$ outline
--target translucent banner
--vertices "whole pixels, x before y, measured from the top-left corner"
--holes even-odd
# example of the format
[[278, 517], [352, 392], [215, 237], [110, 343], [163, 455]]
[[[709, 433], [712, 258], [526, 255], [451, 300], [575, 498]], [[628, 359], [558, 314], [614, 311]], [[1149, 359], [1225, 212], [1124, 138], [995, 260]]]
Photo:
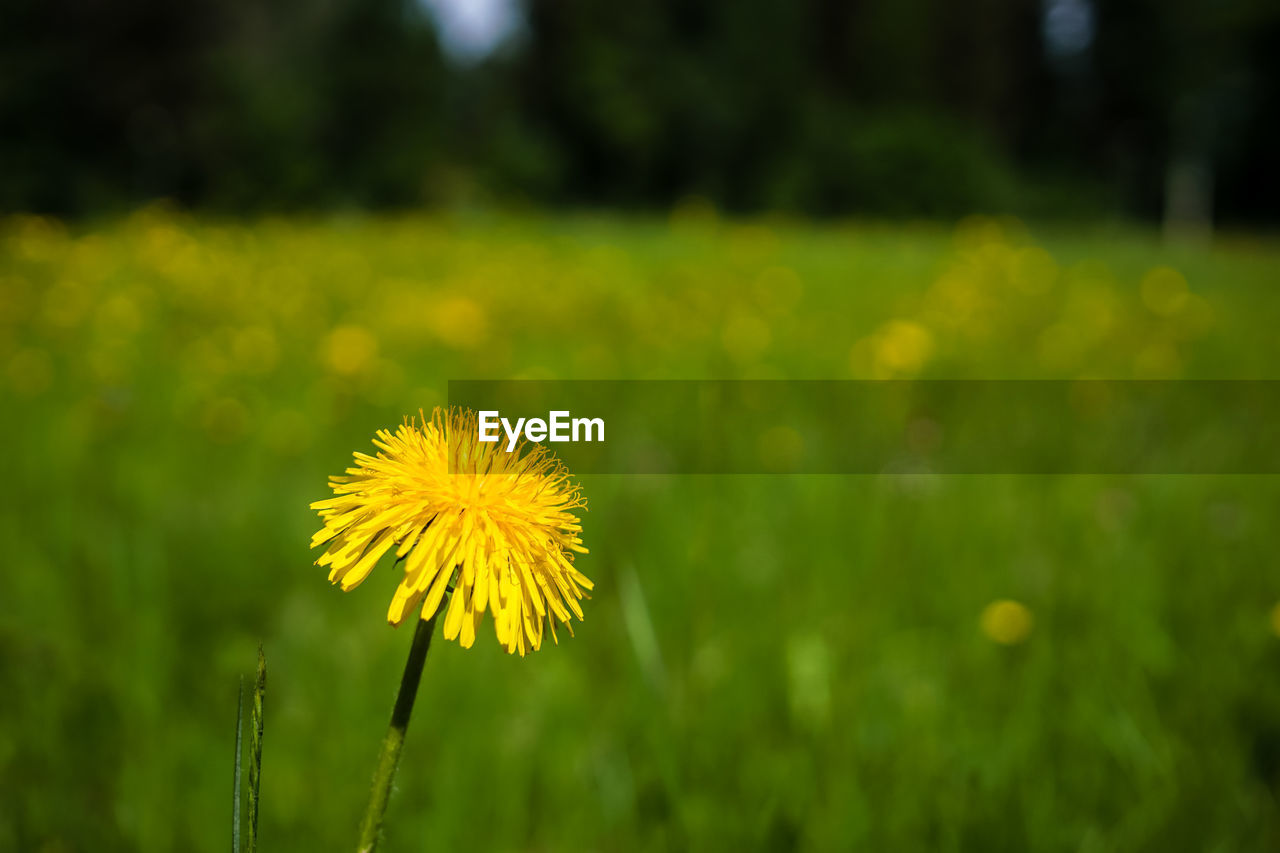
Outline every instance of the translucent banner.
[[930, 380], [896, 381], [464, 381], [449, 382], [449, 403], [480, 412], [478, 440], [490, 440], [504, 452], [524, 440], [548, 446], [577, 474], [873, 474], [914, 472], [948, 474], [1280, 474], [1280, 382], [1267, 380], [1141, 381], [1107, 380], [1049, 381]]

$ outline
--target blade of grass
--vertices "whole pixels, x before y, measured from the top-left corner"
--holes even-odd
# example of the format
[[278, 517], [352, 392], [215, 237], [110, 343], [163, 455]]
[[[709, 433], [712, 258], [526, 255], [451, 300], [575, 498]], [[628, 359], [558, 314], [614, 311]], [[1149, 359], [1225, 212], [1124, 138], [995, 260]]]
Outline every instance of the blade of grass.
[[248, 820], [246, 853], [255, 853], [257, 846], [257, 833], [261, 776], [262, 742], [264, 727], [263, 707], [266, 685], [266, 668], [263, 648], [260, 643], [258, 651], [258, 665], [251, 714], [249, 781], [248, 804]]
[[244, 685], [242, 676], [240, 680], [237, 702], [237, 715], [235, 735], [235, 745], [233, 787], [232, 844], [232, 853], [239, 853], [240, 847], [240, 814], [241, 792], [241, 765]]

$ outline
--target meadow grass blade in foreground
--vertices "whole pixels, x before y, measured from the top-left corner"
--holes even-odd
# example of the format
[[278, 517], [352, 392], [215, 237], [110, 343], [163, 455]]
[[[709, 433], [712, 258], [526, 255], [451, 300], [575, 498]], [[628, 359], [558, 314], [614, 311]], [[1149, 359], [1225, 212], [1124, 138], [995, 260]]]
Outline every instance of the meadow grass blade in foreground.
[[235, 732], [235, 743], [233, 785], [232, 842], [232, 853], [239, 853], [240, 847], [240, 813], [241, 791], [241, 762], [243, 715], [243, 697], [244, 689], [243, 678], [240, 679], [237, 701], [237, 716]]
[[264, 729], [263, 709], [266, 684], [266, 670], [264, 650], [260, 643], [258, 651], [258, 663], [251, 714], [250, 749], [247, 840], [246, 853], [255, 853], [257, 846], [257, 832], [260, 798], [262, 751], [262, 741]]

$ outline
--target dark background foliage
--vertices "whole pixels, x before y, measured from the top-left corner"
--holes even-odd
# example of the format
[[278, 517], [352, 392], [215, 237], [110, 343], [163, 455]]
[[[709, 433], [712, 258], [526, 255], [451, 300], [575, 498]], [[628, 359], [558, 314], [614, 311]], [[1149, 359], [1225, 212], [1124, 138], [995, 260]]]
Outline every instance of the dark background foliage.
[[[1066, 217], [1115, 212], [1154, 218], [1161, 214], [1172, 165], [1186, 161], [1209, 175], [1217, 217], [1238, 222], [1275, 219], [1277, 180], [1272, 152], [1280, 145], [1280, 7], [1262, 0], [1098, 0], [1069, 4], [1023, 0], [736, 0], [638, 0], [621, 6], [577, 0], [525, 0], [518, 34], [477, 63], [451, 63], [442, 52], [431, 15], [413, 0], [200, 0], [179, 4], [145, 0], [10, 0], [0, 8], [0, 207], [77, 215], [130, 206], [163, 196], [185, 205], [227, 210], [370, 207], [487, 201], [653, 208], [695, 193], [728, 210], [926, 216], [983, 210]], [[1054, 16], [1073, 9], [1090, 17], [1060, 40], [1053, 42]]]

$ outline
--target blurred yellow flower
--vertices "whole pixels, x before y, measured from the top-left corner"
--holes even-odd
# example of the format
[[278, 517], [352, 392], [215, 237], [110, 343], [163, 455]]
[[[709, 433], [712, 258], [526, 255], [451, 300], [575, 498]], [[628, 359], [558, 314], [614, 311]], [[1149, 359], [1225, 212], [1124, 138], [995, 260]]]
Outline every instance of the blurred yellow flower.
[[1280, 603], [1278, 603], [1270, 610], [1270, 626], [1273, 633], [1278, 637], [1280, 637]]
[[406, 572], [388, 610], [388, 622], [398, 626], [419, 603], [424, 621], [437, 614], [447, 590], [453, 590], [444, 622], [444, 637], [470, 648], [486, 608], [492, 611], [497, 639], [511, 653], [541, 648], [544, 619], [556, 640], [555, 619], [571, 628], [571, 614], [583, 618], [578, 602], [594, 584], [573, 567], [574, 552], [586, 553], [579, 536], [582, 529], [572, 510], [586, 506], [563, 463], [541, 446], [507, 453], [499, 444], [480, 443], [475, 412], [436, 408], [431, 418], [407, 419], [394, 433], [380, 429], [374, 443], [380, 450], [376, 457], [356, 452], [356, 466], [329, 480], [336, 497], [311, 504], [325, 522], [312, 539], [312, 548], [329, 543], [316, 565], [330, 566], [329, 580], [348, 591], [364, 580], [378, 560], [393, 547]]
[[1026, 640], [1032, 631], [1034, 620], [1032, 613], [1025, 605], [1013, 600], [1001, 599], [992, 602], [984, 608], [980, 618], [981, 629], [988, 638], [997, 643], [1004, 645], [1016, 645]]
[[483, 345], [488, 337], [489, 329], [488, 317], [483, 307], [474, 301], [463, 297], [455, 297], [446, 299], [435, 306], [429, 316], [432, 329], [441, 342], [455, 349], [473, 349]]
[[920, 324], [909, 320], [893, 320], [881, 327], [876, 336], [875, 353], [877, 366], [882, 374], [893, 375], [914, 375], [921, 370], [932, 354], [934, 347], [933, 337], [929, 330]]
[[348, 325], [335, 328], [325, 341], [324, 356], [329, 366], [337, 373], [350, 376], [360, 373], [376, 358], [378, 350], [378, 342], [371, 332], [361, 326]]

